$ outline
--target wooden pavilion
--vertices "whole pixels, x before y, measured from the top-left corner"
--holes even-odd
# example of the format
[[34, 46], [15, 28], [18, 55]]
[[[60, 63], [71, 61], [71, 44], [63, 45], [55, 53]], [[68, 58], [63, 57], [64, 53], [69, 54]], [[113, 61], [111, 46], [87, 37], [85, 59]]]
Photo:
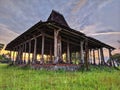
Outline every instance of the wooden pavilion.
[[[95, 64], [96, 62], [95, 54], [95, 50], [97, 50], [98, 54], [97, 53], [98, 57], [99, 64], [104, 64], [105, 62], [104, 57], [103, 48], [107, 48], [109, 51], [109, 55], [111, 58], [111, 51], [115, 49], [115, 48], [102, 42], [91, 37], [89, 37], [82, 33], [76, 30], [70, 28], [69, 26], [62, 15], [59, 13], [53, 10], [46, 22], [43, 22], [41, 21], [36, 24], [22, 34], [12, 41], [6, 46], [6, 50], [9, 50], [11, 54], [11, 58], [15, 63], [20, 64], [26, 63], [29, 64], [50, 64], [50, 63], [54, 64], [58, 64], [62, 63], [67, 64], [79, 64], [84, 63], [87, 67], [89, 63]], [[75, 56], [79, 56], [78, 57], [77, 59], [74, 59]], [[37, 57], [39, 54], [40, 58], [38, 59]], [[45, 54], [47, 58], [45, 61]], [[27, 56], [27, 60], [26, 58]]]

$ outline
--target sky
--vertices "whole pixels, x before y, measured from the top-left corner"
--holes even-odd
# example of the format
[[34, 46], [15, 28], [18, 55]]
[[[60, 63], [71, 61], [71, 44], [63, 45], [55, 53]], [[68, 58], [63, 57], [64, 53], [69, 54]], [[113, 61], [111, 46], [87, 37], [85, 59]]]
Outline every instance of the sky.
[[68, 24], [71, 28], [79, 31], [84, 33], [88, 36], [89, 36], [93, 37], [99, 40], [116, 48], [115, 52], [113, 53], [120, 52], [120, 27], [120, 0], [0, 0], [0, 43], [7, 44], [21, 34], [27, 30], [32, 26], [41, 20], [44, 21], [46, 21], [50, 14], [52, 10], [55, 10], [62, 14], [65, 18]]

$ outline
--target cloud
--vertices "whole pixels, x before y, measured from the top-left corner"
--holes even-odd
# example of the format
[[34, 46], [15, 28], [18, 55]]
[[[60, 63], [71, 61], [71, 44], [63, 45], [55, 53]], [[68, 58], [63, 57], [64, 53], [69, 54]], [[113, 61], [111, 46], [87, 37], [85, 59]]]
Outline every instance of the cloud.
[[85, 27], [83, 28], [85, 29], [79, 30], [82, 32], [86, 34], [86, 35], [90, 35], [94, 33], [96, 33], [96, 31], [100, 31], [97, 29], [100, 28], [101, 24], [102, 23], [94, 23], [96, 24], [89, 25]]
[[[114, 0], [93, 0], [95, 1], [91, 0], [80, 0], [78, 3], [76, 0], [75, 4], [73, 1], [73, 8], [71, 9], [71, 13], [68, 18], [69, 22], [73, 22], [74, 20], [74, 23], [70, 23], [70, 26], [74, 27], [74, 29], [81, 29], [81, 30], [85, 28], [87, 26], [95, 23], [94, 20], [94, 16], [97, 12], [98, 11], [100, 11], [98, 10], [106, 6], [111, 2]], [[97, 16], [95, 16], [95, 17], [99, 17]], [[82, 8], [83, 7], [85, 8]]]
[[20, 34], [18, 34], [9, 29], [9, 27], [3, 24], [0, 24], [0, 42], [6, 44], [10, 42], [12, 40]]
[[18, 33], [22, 33], [23, 32], [39, 21], [42, 19], [43, 20], [45, 19], [45, 15], [46, 17], [48, 12], [49, 13], [48, 11], [49, 7], [47, 10], [46, 4], [47, 6], [49, 2], [46, 2], [46, 0], [41, 1], [37, 0], [29, 2], [28, 0], [21, 1], [7, 0], [0, 0], [0, 21], [1, 19], [0, 23], [2, 23], [10, 27], [10, 29]]
[[99, 2], [98, 7], [100, 9], [106, 6], [108, 5], [106, 4], [112, 3], [113, 0], [102, 0], [102, 4], [101, 2]]
[[89, 35], [95, 36], [100, 35], [120, 35], [120, 32], [106, 32], [108, 31], [105, 32], [101, 33], [103, 32], [99, 33], [95, 33]]
[[75, 13], [79, 10], [86, 4], [87, 0], [80, 0], [74, 3], [74, 8], [73, 6], [72, 12]]
[[119, 30], [115, 30], [115, 29], [109, 26], [104, 26], [103, 23], [99, 22], [91, 25], [86, 26], [84, 29], [80, 30], [82, 32], [89, 36], [93, 35], [91, 36], [100, 35], [114, 34], [115, 36], [115, 34], [118, 35], [120, 34], [120, 31]]
[[115, 31], [111, 29], [106, 29], [108, 30], [104, 29], [106, 30], [102, 30], [95, 32], [98, 33], [104, 33], [111, 32], [115, 32]]

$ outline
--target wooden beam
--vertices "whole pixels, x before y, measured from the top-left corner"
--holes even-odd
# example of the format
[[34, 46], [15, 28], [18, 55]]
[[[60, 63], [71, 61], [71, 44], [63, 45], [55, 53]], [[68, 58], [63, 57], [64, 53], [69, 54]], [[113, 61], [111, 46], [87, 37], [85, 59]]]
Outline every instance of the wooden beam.
[[[47, 23], [50, 25], [56, 28], [63, 30], [64, 29], [65, 33], [66, 31], [68, 35], [70, 32], [70, 34], [78, 36], [85, 39], [86, 37], [83, 35], [77, 34], [79, 33], [73, 33], [75, 32], [65, 29], [60, 27], [52, 24], [51, 23]], [[51, 28], [52, 28], [52, 27], [51, 26]]]
[[[45, 36], [49, 38], [54, 39], [54, 37], [44, 33]], [[80, 45], [74, 42], [70, 41], [69, 42], [69, 43], [74, 45], [78, 46]], [[61, 41], [68, 43], [67, 42], [67, 40], [62, 38]], [[68, 36], [68, 38], [69, 38], [69, 37]]]

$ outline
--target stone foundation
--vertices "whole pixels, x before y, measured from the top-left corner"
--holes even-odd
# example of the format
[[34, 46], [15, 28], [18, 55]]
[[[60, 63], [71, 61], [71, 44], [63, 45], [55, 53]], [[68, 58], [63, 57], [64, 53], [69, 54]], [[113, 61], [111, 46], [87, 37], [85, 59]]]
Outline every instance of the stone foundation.
[[33, 69], [42, 70], [42, 69], [49, 70], [53, 70], [54, 71], [59, 70], [72, 71], [76, 71], [80, 70], [81, 66], [82, 65], [70, 64], [54, 64], [56, 65], [50, 64], [38, 65], [34, 64], [36, 65], [31, 65], [32, 70]]

